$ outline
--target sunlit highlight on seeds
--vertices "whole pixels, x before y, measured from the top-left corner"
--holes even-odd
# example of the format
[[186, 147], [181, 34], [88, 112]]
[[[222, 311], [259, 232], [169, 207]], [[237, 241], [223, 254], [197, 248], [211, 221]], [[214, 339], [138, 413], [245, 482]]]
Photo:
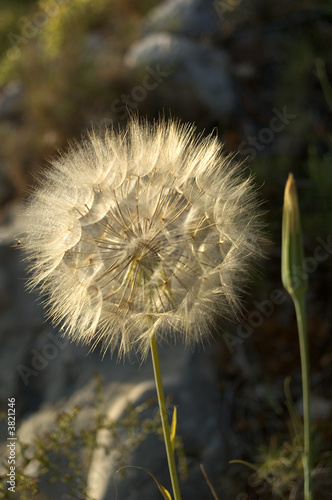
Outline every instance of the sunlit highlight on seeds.
[[38, 286], [45, 299], [49, 315], [56, 324], [60, 323], [72, 338], [95, 346], [102, 341], [104, 351], [119, 348], [120, 356], [132, 352], [147, 354], [152, 336], [156, 335], [157, 340], [179, 337], [188, 345], [200, 342], [209, 335], [211, 325], [220, 316], [231, 316], [237, 311], [250, 260], [261, 253], [261, 225], [256, 195], [250, 179], [242, 179], [240, 166], [230, 157], [225, 157], [216, 138], [196, 138], [192, 126], [162, 121], [153, 125], [132, 119], [125, 133], [110, 131], [93, 133], [80, 145], [73, 145], [68, 152], [52, 162], [52, 167], [45, 175], [41, 185], [32, 196], [26, 210], [26, 233], [24, 241], [31, 273], [30, 288]]

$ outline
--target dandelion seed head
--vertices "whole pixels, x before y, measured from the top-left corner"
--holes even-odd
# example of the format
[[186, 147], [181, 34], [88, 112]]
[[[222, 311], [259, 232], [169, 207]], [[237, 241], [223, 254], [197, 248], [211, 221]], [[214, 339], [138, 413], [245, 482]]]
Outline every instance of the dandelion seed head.
[[211, 323], [221, 316], [230, 316], [238, 310], [242, 290], [253, 258], [261, 254], [261, 225], [257, 199], [251, 179], [243, 179], [240, 166], [230, 157], [225, 156], [217, 139], [197, 137], [193, 126], [161, 121], [152, 125], [132, 118], [125, 133], [109, 130], [91, 133], [85, 141], [71, 146], [67, 152], [54, 161], [25, 208], [25, 227], [24, 244], [30, 271], [29, 288], [38, 287], [45, 298], [48, 314], [55, 324], [60, 324], [72, 339], [95, 346], [101, 342], [104, 351], [117, 349], [120, 355], [136, 352], [146, 356], [153, 334], [158, 340], [181, 337], [186, 345], [197, 344], [210, 335]]

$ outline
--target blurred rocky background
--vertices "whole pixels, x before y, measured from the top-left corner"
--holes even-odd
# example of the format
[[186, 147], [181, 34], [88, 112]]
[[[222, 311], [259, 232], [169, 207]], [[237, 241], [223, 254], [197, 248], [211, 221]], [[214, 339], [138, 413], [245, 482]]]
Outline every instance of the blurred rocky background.
[[[40, 171], [47, 167], [47, 158], [66, 146], [68, 140], [80, 138], [92, 125], [124, 127], [132, 112], [154, 119], [161, 115], [195, 123], [199, 132], [218, 134], [226, 152], [237, 151], [248, 172], [254, 173], [265, 203], [266, 219], [272, 243], [268, 256], [252, 286], [241, 323], [222, 325], [214, 343], [201, 352], [185, 352], [181, 346], [162, 348], [162, 366], [171, 419], [173, 405], [178, 407], [178, 451], [183, 499], [241, 500], [283, 498], [302, 499], [301, 461], [289, 411], [285, 405], [288, 383], [297, 414], [301, 415], [301, 383], [297, 331], [292, 303], [283, 290], [280, 277], [280, 227], [284, 185], [290, 170], [296, 177], [301, 205], [306, 259], [298, 272], [309, 275], [308, 316], [310, 343], [317, 499], [331, 499], [332, 385], [331, 283], [332, 239], [332, 0], [268, 2], [261, 0], [1, 0], [0, 11], [0, 408], [4, 413], [0, 429], [2, 460], [0, 493], [4, 498], [126, 500], [162, 498], [150, 473], [170, 489], [159, 422], [150, 361], [141, 366], [135, 359], [125, 365], [67, 342], [45, 320], [40, 302], [24, 289], [25, 269], [15, 236], [20, 229], [16, 213]], [[17, 434], [17, 494], [7, 493], [7, 398], [15, 398]], [[243, 460], [255, 464], [256, 472], [242, 464], [230, 460]], [[215, 491], [213, 493], [200, 469], [202, 463]]]

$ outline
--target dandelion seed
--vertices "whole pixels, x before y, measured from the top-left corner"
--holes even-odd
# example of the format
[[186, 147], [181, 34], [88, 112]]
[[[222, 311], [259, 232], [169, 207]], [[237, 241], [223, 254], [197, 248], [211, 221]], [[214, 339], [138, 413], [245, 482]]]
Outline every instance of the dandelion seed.
[[125, 133], [110, 131], [91, 133], [81, 145], [73, 145], [66, 154], [55, 160], [31, 198], [26, 209], [26, 232], [23, 245], [27, 253], [31, 275], [30, 288], [39, 287], [45, 299], [49, 315], [56, 324], [61, 324], [72, 339], [95, 345], [102, 341], [103, 351], [119, 349], [120, 356], [134, 351], [145, 356], [149, 350], [151, 338], [167, 339], [175, 335], [189, 345], [200, 342], [209, 335], [211, 324], [221, 316], [230, 316], [236, 312], [247, 275], [249, 261], [261, 253], [260, 245], [262, 241], [257, 199], [251, 179], [242, 179], [240, 166], [236, 165], [233, 157], [225, 157], [216, 138], [197, 138], [193, 127], [162, 121], [153, 125], [132, 118]]

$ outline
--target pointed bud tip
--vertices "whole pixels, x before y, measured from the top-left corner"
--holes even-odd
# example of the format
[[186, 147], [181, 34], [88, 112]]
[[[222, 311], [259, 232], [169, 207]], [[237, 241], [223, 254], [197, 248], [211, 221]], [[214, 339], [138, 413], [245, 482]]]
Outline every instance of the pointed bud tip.
[[294, 177], [292, 173], [289, 173], [289, 174], [285, 188], [285, 192], [284, 194], [285, 200], [290, 198], [291, 200], [295, 196], [297, 197], [296, 183]]

